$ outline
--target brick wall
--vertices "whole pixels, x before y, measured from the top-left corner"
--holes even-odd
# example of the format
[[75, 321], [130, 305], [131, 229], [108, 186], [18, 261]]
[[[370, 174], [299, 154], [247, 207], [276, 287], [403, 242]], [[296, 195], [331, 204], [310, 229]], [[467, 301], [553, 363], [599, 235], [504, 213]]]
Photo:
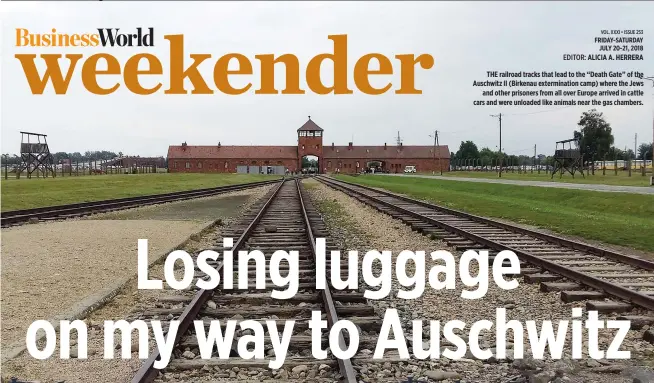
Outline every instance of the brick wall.
[[275, 160], [257, 159], [169, 159], [168, 164], [169, 171], [178, 173], [182, 172], [187, 173], [236, 173], [238, 166], [248, 165], [259, 166], [284, 166], [293, 172], [298, 170], [298, 163], [296, 158], [290, 159]]
[[[303, 157], [308, 156], [315, 156], [319, 158], [319, 163], [321, 159], [322, 159], [323, 153], [322, 136], [318, 137], [309, 137], [300, 136], [298, 139], [298, 157], [296, 167], [300, 169], [302, 165], [301, 162]], [[318, 163], [320, 167], [324, 168], [324, 164]]]
[[[441, 161], [443, 173], [449, 171], [449, 159], [396, 159], [385, 160], [384, 168], [389, 170], [392, 173], [403, 173], [405, 166], [410, 165], [416, 166], [416, 172], [440, 172], [440, 165]], [[361, 159], [348, 159], [330, 158], [328, 157], [323, 160], [323, 172], [326, 168], [327, 173], [334, 173], [338, 167], [341, 173], [355, 173], [359, 172], [364, 168], [369, 160]]]

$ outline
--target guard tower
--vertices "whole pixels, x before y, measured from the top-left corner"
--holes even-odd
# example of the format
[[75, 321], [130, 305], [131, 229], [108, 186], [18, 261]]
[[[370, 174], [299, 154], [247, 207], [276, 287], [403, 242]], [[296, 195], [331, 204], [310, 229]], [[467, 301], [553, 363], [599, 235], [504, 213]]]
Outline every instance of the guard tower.
[[585, 179], [582, 164], [582, 156], [579, 147], [579, 140], [574, 138], [556, 142], [556, 145], [554, 157], [554, 169], [552, 173], [552, 179], [557, 172], [560, 172], [560, 179], [566, 170], [574, 177], [574, 173], [578, 170]]
[[324, 165], [322, 164], [323, 154], [323, 129], [321, 128], [308, 116], [308, 121], [297, 130], [298, 136], [298, 169], [302, 169], [302, 158], [308, 156], [314, 156], [318, 157], [318, 173], [324, 173], [323, 169]]
[[49, 150], [47, 142], [47, 135], [43, 134], [26, 132], [20, 132], [22, 136], [21, 147], [21, 158], [22, 162], [16, 173], [18, 178], [23, 171], [27, 170], [27, 177], [30, 178], [35, 171], [38, 176], [47, 178], [49, 173], [52, 172], [52, 177], [56, 177], [56, 172], [53, 165], [54, 159]]

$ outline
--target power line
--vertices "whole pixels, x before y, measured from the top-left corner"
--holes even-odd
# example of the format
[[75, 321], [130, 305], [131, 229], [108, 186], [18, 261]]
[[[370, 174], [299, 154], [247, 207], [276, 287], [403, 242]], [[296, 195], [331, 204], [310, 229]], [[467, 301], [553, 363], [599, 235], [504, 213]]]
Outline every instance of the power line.
[[[500, 115], [505, 116], [519, 116], [537, 114], [544, 113], [553, 112], [569, 108], [572, 106], [566, 106], [564, 107], [550, 110], [540, 111], [525, 113], [507, 114], [503, 113]], [[461, 130], [453, 131], [439, 131], [439, 134], [444, 135], [445, 135], [468, 132], [470, 131], [482, 129], [483, 128], [477, 127], [473, 127], [475, 128], [470, 128]], [[493, 117], [499, 117], [499, 115], [490, 115]]]
[[540, 111], [531, 112], [527, 113], [521, 113], [511, 114], [509, 115], [513, 116], [530, 115], [544, 113], [559, 111], [565, 109], [572, 107], [574, 105], [571, 105], [555, 109]]
[[439, 134], [443, 135], [444, 134], [451, 134], [462, 133], [482, 129], [479, 127], [473, 127], [475, 128], [470, 128], [461, 130], [445, 132], [441, 131], [439, 131]]

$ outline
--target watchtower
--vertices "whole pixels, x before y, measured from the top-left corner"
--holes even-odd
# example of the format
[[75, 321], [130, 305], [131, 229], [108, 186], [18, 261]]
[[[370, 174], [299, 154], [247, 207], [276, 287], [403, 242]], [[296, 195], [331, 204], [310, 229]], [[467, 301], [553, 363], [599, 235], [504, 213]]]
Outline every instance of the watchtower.
[[21, 132], [21, 158], [22, 162], [17, 170], [16, 177], [18, 178], [23, 171], [27, 170], [27, 177], [31, 178], [32, 173], [36, 172], [38, 176], [41, 175], [45, 178], [48, 178], [48, 173], [52, 172], [52, 177], [56, 177], [56, 172], [53, 165], [54, 159], [49, 149], [47, 142], [47, 135], [43, 134], [26, 132]]
[[298, 169], [302, 169], [302, 159], [307, 156], [314, 156], [318, 157], [318, 172], [323, 173], [322, 163], [323, 151], [323, 129], [321, 128], [308, 116], [308, 121], [297, 130], [298, 136]]
[[[556, 145], [554, 157], [554, 169], [552, 173], [552, 179], [557, 172], [560, 172], [560, 179], [565, 171], [567, 171], [571, 174], [573, 178], [576, 171], [579, 171], [584, 179], [585, 177], [582, 165], [583, 161], [583, 157], [579, 148], [579, 140], [575, 138], [556, 142]], [[562, 147], [559, 149], [559, 144]], [[568, 148], [566, 150], [566, 144]]]

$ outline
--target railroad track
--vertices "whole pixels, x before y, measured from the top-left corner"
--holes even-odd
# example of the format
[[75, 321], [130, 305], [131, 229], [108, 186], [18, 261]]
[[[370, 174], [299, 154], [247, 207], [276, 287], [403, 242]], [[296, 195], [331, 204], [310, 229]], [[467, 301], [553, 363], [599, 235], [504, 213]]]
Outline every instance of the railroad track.
[[[210, 381], [259, 381], [265, 378], [287, 382], [302, 381], [337, 382], [357, 383], [354, 363], [374, 363], [369, 355], [347, 359], [334, 359], [330, 352], [327, 359], [320, 360], [313, 357], [311, 351], [311, 335], [308, 324], [312, 311], [321, 311], [323, 320], [327, 320], [329, 329], [338, 319], [347, 319], [358, 326], [360, 345], [377, 343], [375, 335], [382, 323], [360, 291], [346, 291], [316, 290], [315, 285], [315, 237], [327, 237], [326, 230], [319, 213], [312, 206], [300, 180], [286, 180], [250, 209], [240, 224], [233, 226], [222, 237], [234, 238], [233, 254], [238, 254], [239, 250], [261, 250], [265, 256], [267, 269], [272, 255], [275, 250], [299, 251], [299, 289], [297, 294], [289, 300], [272, 299], [270, 291], [277, 288], [268, 277], [265, 290], [257, 290], [254, 282], [255, 272], [253, 262], [248, 263], [248, 286], [246, 290], [233, 289], [225, 290], [221, 284], [214, 290], [196, 290], [183, 295], [176, 294], [159, 300], [159, 306], [138, 314], [140, 318], [162, 318], [180, 320], [180, 325], [173, 357], [166, 369], [161, 372], [153, 367], [159, 356], [157, 351], [146, 361], [131, 382], [142, 383], [157, 381]], [[192, 320], [203, 319], [206, 329], [212, 321], [218, 321], [224, 332], [226, 319], [255, 320], [262, 323], [268, 320], [274, 320], [281, 335], [286, 320], [295, 320], [290, 346], [282, 369], [272, 372], [267, 364], [274, 355], [267, 330], [265, 339], [266, 359], [242, 359], [235, 355], [226, 360], [217, 358], [215, 345], [211, 359], [199, 359], [197, 339], [192, 328]], [[224, 276], [223, 264], [220, 259], [211, 264]], [[326, 238], [326, 255], [335, 248], [332, 242]], [[328, 333], [323, 330], [323, 350], [328, 346]], [[343, 345], [348, 339], [342, 332], [339, 337], [339, 344]], [[206, 278], [205, 274], [196, 269], [196, 278]], [[225, 249], [221, 246], [213, 249], [221, 254]], [[235, 256], [233, 269], [238, 271], [238, 263]], [[237, 336], [249, 335], [238, 331]], [[238, 279], [234, 274], [235, 285]]]
[[0, 227], [6, 227], [15, 226], [31, 222], [49, 220], [59, 220], [83, 216], [91, 214], [108, 212], [169, 202], [205, 197], [235, 191], [259, 187], [280, 182], [279, 178], [274, 180], [264, 181], [184, 191], [142, 196], [63, 205], [3, 212], [0, 215]]
[[[526, 283], [539, 283], [542, 292], [558, 291], [564, 302], [586, 301], [586, 310], [595, 310], [601, 313], [627, 313], [633, 311], [654, 311], [654, 262], [622, 254], [609, 250], [481, 217], [398, 195], [390, 192], [330, 178], [319, 176], [317, 180], [354, 198], [408, 224], [415, 230], [442, 240], [458, 250], [489, 250], [491, 263], [498, 251], [511, 250], [522, 260], [520, 273]], [[654, 316], [648, 315], [626, 315], [618, 318], [632, 320], [632, 329], [654, 324]], [[645, 339], [654, 344], [654, 333], [650, 330], [643, 335]]]

